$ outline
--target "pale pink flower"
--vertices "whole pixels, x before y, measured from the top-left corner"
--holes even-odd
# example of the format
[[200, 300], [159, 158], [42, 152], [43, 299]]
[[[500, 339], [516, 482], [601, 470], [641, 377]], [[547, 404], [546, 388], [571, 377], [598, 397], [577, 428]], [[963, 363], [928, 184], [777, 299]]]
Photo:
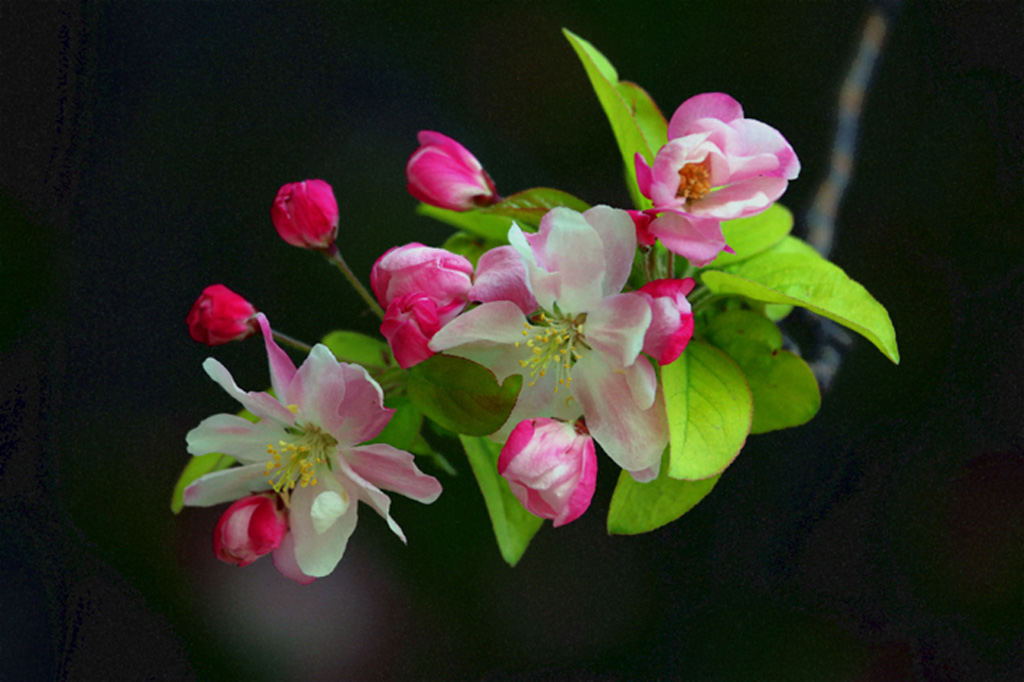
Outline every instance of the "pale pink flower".
[[579, 421], [575, 425], [547, 418], [523, 420], [512, 431], [499, 456], [497, 472], [508, 481], [511, 491], [525, 508], [536, 516], [553, 520], [554, 527], [559, 527], [576, 519], [586, 511], [592, 499], [596, 484], [597, 462], [593, 440]]
[[641, 192], [652, 201], [654, 211], [665, 212], [650, 224], [649, 231], [669, 248], [699, 266], [706, 265], [726, 246], [720, 227], [720, 221], [748, 217], [765, 210], [785, 192], [789, 180], [796, 178], [800, 169], [798, 158], [781, 133], [760, 121], [744, 118], [741, 106], [730, 96], [720, 93], [706, 93], [689, 99], [678, 108], [668, 126], [668, 142], [658, 150], [652, 166], [638, 153], [635, 158], [637, 181]]
[[262, 493], [244, 497], [233, 503], [220, 518], [214, 530], [213, 546], [216, 556], [223, 561], [241, 566], [246, 566], [279, 546], [288, 529], [287, 510], [279, 496], [275, 494]]
[[648, 296], [652, 311], [652, 321], [645, 335], [644, 344], [644, 352], [653, 357], [661, 365], [669, 364], [679, 357], [692, 337], [694, 329], [694, 322], [690, 304], [685, 297], [694, 289], [695, 281], [691, 278], [684, 279], [664, 279], [651, 281], [640, 288], [639, 293]]
[[286, 184], [279, 189], [271, 208], [272, 223], [282, 239], [294, 246], [317, 250], [323, 250], [333, 246], [336, 238], [340, 212], [331, 186], [323, 180], [312, 179], [300, 182]]
[[[655, 477], [668, 436], [664, 404], [650, 360], [640, 355], [652, 314], [647, 298], [637, 292], [621, 293], [631, 269], [636, 248], [634, 224], [627, 212], [599, 205], [582, 214], [566, 208], [554, 208], [542, 219], [538, 233], [526, 234], [515, 224], [509, 230], [509, 241], [520, 257], [521, 268], [508, 268], [505, 285], [508, 290], [528, 290], [539, 308], [527, 316], [521, 308], [523, 296], [485, 302], [454, 319], [435, 334], [429, 348], [470, 359], [492, 370], [500, 382], [513, 373], [524, 376], [524, 383], [508, 421], [492, 437], [502, 440], [521, 420], [546, 416], [571, 422], [584, 414], [589, 431], [613, 460], [640, 481]], [[510, 284], [518, 271], [524, 279], [517, 285]]]
[[241, 296], [221, 284], [214, 284], [205, 288], [188, 313], [186, 320], [191, 337], [198, 342], [213, 346], [243, 339], [255, 333], [256, 327], [255, 317], [257, 310], [253, 305]]
[[421, 202], [434, 206], [455, 211], [464, 211], [500, 201], [493, 182], [478, 160], [460, 143], [440, 133], [422, 130], [418, 135], [420, 146], [411, 156], [406, 165], [407, 187], [410, 194]]
[[211, 357], [204, 362], [206, 373], [260, 421], [253, 423], [234, 414], [218, 414], [204, 420], [187, 435], [188, 452], [195, 455], [217, 452], [236, 458], [242, 465], [205, 475], [185, 488], [184, 503], [191, 506], [212, 506], [271, 489], [282, 497], [288, 508], [289, 529], [274, 553], [274, 564], [283, 573], [301, 582], [329, 574], [340, 560], [356, 524], [358, 501], [369, 505], [386, 520], [391, 530], [405, 542], [404, 534], [389, 514], [390, 500], [382, 489], [391, 490], [425, 503], [433, 502], [441, 492], [440, 482], [418, 470], [412, 454], [385, 444], [365, 444], [379, 434], [394, 413], [383, 405], [383, 391], [361, 366], [338, 362], [327, 347], [318, 343], [298, 369], [274, 341], [265, 315], [256, 316], [264, 336], [274, 393], [241, 391], [224, 365]]

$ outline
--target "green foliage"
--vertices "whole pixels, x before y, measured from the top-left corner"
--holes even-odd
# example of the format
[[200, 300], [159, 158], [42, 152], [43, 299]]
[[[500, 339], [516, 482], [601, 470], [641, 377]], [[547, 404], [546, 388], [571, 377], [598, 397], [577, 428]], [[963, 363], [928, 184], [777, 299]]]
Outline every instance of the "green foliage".
[[640, 193], [636, 177], [634, 156], [637, 152], [641, 154], [651, 164], [657, 151], [667, 142], [667, 123], [657, 106], [646, 92], [636, 84], [619, 81], [617, 72], [610, 62], [592, 44], [567, 30], [562, 30], [574, 49], [584, 68], [611, 126], [623, 160], [627, 186], [635, 207], [641, 209], [651, 208], [651, 202]]
[[476, 267], [481, 256], [491, 249], [501, 245], [505, 242], [488, 240], [464, 231], [460, 231], [453, 234], [442, 244], [442, 248], [454, 253], [465, 257]]
[[483, 436], [494, 432], [505, 423], [514, 405], [523, 379], [518, 375], [508, 376], [500, 386], [491, 372], [477, 363], [457, 357], [438, 354], [416, 365], [409, 370], [408, 395], [422, 413], [444, 427], [456, 433], [471, 436]]
[[821, 401], [820, 391], [812, 371], [800, 357], [782, 349], [782, 336], [777, 326], [769, 319], [751, 311], [735, 310], [716, 316], [705, 331], [705, 336], [710, 343], [727, 353], [741, 368], [752, 392], [754, 409], [751, 433], [759, 433], [801, 425], [811, 419], [818, 411]]
[[895, 363], [900, 361], [893, 326], [886, 310], [864, 287], [847, 276], [843, 270], [818, 255], [805, 244], [790, 237], [783, 240], [775, 247], [727, 268], [723, 271], [707, 270], [701, 276], [703, 282], [713, 293], [740, 295], [752, 300], [773, 304], [788, 304], [807, 308], [859, 333], [869, 340], [887, 357]]
[[375, 369], [382, 369], [394, 364], [393, 357], [386, 342], [360, 333], [343, 330], [337, 330], [326, 335], [320, 342], [328, 347], [339, 361], [359, 364], [371, 371]]
[[662, 377], [670, 435], [668, 476], [675, 479], [700, 480], [721, 473], [734, 459], [742, 447], [750, 430], [752, 417], [752, 397], [743, 373], [733, 360], [723, 352], [699, 340], [692, 340], [678, 360], [662, 368]]
[[637, 534], [651, 531], [675, 520], [690, 510], [710, 492], [719, 479], [719, 475], [699, 480], [676, 480], [667, 475], [667, 463], [663, 457], [661, 473], [657, 479], [646, 483], [637, 483], [627, 471], [621, 471], [610, 505], [607, 524], [609, 534]]
[[736, 252], [732, 254], [725, 252], [720, 253], [709, 267], [718, 269], [749, 258], [772, 247], [789, 234], [793, 226], [793, 214], [783, 206], [776, 203], [760, 214], [746, 218], [726, 221], [722, 222], [722, 228], [727, 244]]
[[525, 551], [530, 541], [543, 523], [543, 519], [530, 514], [513, 495], [507, 481], [497, 473], [497, 462], [502, 446], [484, 438], [461, 435], [460, 438], [483, 496], [501, 554], [507, 563], [514, 567]]

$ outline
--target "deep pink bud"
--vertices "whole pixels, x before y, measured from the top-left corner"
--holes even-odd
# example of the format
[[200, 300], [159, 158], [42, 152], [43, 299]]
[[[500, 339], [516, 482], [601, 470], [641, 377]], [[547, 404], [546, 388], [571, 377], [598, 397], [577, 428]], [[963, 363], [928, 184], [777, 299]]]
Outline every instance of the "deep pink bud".
[[592, 500], [596, 483], [597, 463], [593, 440], [581, 422], [576, 425], [548, 418], [537, 418], [522, 421], [514, 428], [501, 452], [498, 462], [498, 472], [507, 480], [514, 495], [527, 510], [539, 517], [552, 519], [555, 528], [570, 522], [584, 513]]
[[331, 186], [323, 180], [313, 179], [284, 185], [278, 192], [271, 208], [271, 216], [274, 226], [281, 237], [290, 245], [312, 249], [326, 249], [334, 243], [337, 233], [339, 215], [337, 203]]
[[440, 320], [436, 303], [429, 297], [421, 293], [409, 293], [394, 299], [387, 307], [380, 329], [382, 334], [388, 341], [395, 359], [402, 368], [407, 369], [430, 357], [435, 354], [428, 346], [429, 341], [442, 325]]
[[424, 294], [433, 300], [439, 309], [447, 310], [457, 306], [459, 311], [466, 304], [468, 292], [472, 286], [473, 266], [467, 258], [440, 248], [428, 247], [416, 242], [390, 249], [375, 262], [370, 275], [371, 287], [381, 305], [386, 308], [394, 299], [407, 294]]
[[418, 136], [420, 146], [412, 155], [407, 163], [406, 171], [408, 183], [407, 188], [410, 194], [423, 203], [450, 210], [463, 211], [495, 203], [500, 200], [492, 180], [475, 157], [458, 142], [442, 134], [430, 131], [421, 131]]
[[194, 340], [209, 345], [218, 345], [246, 338], [256, 332], [256, 308], [244, 298], [221, 284], [215, 284], [205, 288], [201, 295], [193, 305], [186, 319], [190, 334]]
[[214, 530], [213, 546], [216, 556], [223, 561], [241, 566], [245, 566], [278, 547], [288, 530], [286, 511], [276, 495], [268, 494], [251, 495], [238, 500], [231, 505], [220, 518]]
[[689, 277], [685, 279], [664, 279], [651, 281], [639, 289], [639, 293], [647, 297], [652, 309], [652, 321], [645, 334], [643, 350], [661, 365], [668, 365], [679, 357], [692, 337], [694, 329], [694, 322], [690, 304], [685, 297], [695, 287], [695, 281]]
[[633, 220], [636, 231], [638, 245], [653, 246], [656, 241], [656, 236], [651, 234], [649, 230], [650, 223], [654, 218], [657, 212], [652, 211], [627, 210], [627, 212]]

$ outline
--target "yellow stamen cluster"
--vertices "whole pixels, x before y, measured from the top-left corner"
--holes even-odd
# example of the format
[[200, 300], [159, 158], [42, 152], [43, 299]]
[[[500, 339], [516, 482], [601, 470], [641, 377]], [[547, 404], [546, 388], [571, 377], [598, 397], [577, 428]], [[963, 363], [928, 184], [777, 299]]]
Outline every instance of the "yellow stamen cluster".
[[516, 348], [523, 344], [532, 350], [529, 359], [519, 360], [521, 367], [528, 370], [530, 380], [527, 386], [533, 386], [538, 379], [546, 376], [549, 369], [553, 364], [557, 379], [557, 385], [553, 388], [556, 395], [560, 387], [568, 388], [572, 380], [571, 373], [572, 365], [581, 357], [578, 347], [587, 347], [583, 338], [585, 314], [573, 318], [556, 315], [552, 318], [543, 312], [534, 319], [536, 327], [525, 321], [522, 333], [527, 340], [515, 343]]
[[267, 444], [267, 451], [271, 458], [266, 464], [265, 475], [273, 488], [288, 504], [290, 491], [298, 487], [315, 486], [318, 482], [316, 475], [317, 465], [328, 464], [326, 453], [338, 443], [335, 439], [315, 425], [295, 426], [298, 437], [294, 442], [279, 441], [277, 445]]
[[710, 171], [705, 162], [700, 163], [688, 163], [679, 170], [680, 182], [676, 196], [688, 201], [695, 201], [703, 198], [711, 192]]

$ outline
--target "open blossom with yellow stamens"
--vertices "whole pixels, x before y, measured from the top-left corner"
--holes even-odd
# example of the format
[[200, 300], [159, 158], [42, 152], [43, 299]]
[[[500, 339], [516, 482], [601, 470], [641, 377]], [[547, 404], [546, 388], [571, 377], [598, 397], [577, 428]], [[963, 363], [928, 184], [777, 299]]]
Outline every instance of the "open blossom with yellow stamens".
[[270, 364], [273, 393], [241, 391], [224, 365], [209, 357], [203, 365], [208, 375], [260, 420], [256, 424], [233, 414], [218, 414], [204, 420], [187, 435], [188, 451], [195, 456], [217, 451], [238, 459], [240, 466], [204, 475], [186, 488], [183, 501], [189, 506], [210, 506], [242, 498], [254, 492], [275, 491], [287, 507], [289, 530], [273, 553], [275, 566], [285, 575], [303, 583], [330, 573], [340, 560], [356, 524], [358, 501], [369, 505], [387, 521], [391, 529], [405, 542], [404, 534], [389, 514], [390, 500], [383, 490], [391, 490], [425, 503], [433, 502], [442, 491], [438, 480], [419, 471], [411, 454], [385, 444], [364, 444], [378, 435], [388, 422], [394, 410], [383, 407], [383, 391], [361, 366], [338, 362], [327, 347], [318, 343], [298, 369], [275, 342], [265, 315], [256, 316], [263, 333]]
[[[631, 269], [636, 248], [636, 229], [627, 212], [599, 205], [581, 214], [567, 208], [555, 208], [545, 215], [536, 234], [526, 234], [514, 224], [509, 231], [509, 243], [519, 259], [511, 260], [508, 250], [492, 263], [495, 271], [478, 267], [476, 281], [487, 282], [486, 302], [454, 319], [433, 336], [430, 349], [471, 359], [492, 370], [500, 382], [513, 373], [525, 378], [517, 402], [504, 426], [491, 436], [503, 440], [523, 420], [544, 417], [572, 423], [584, 415], [590, 433], [616, 463], [641, 481], [655, 477], [668, 436], [663, 398], [651, 362], [641, 353], [653, 313], [648, 298], [636, 292], [622, 293]], [[535, 301], [537, 310], [527, 311], [521, 309], [526, 301]], [[470, 300], [481, 300], [475, 288], [469, 293]], [[505, 300], [493, 298], [499, 291]]]

